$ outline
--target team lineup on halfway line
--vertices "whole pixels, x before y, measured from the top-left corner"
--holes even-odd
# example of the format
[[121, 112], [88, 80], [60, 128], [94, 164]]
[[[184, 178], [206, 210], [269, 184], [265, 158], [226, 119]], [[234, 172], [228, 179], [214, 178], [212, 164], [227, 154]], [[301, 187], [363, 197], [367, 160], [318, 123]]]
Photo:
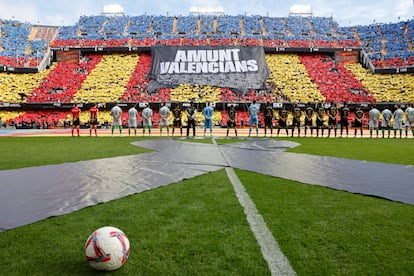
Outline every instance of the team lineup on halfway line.
[[[301, 129], [304, 128], [304, 138], [310, 133], [310, 137], [314, 137], [314, 129], [317, 137], [342, 137], [348, 137], [350, 133], [349, 122], [351, 110], [346, 103], [339, 107], [332, 103], [327, 109], [320, 102], [314, 109], [310, 103], [302, 110], [298, 105], [294, 105], [292, 112], [292, 124], [288, 125], [289, 112], [284, 105], [278, 112], [277, 125], [274, 124], [275, 115], [272, 103], [267, 102], [263, 111], [264, 127], [264, 136], [268, 136], [268, 130], [273, 137], [273, 129], [277, 130], [276, 134], [278, 137], [283, 128], [287, 136], [294, 137], [297, 128], [297, 137], [301, 137]], [[413, 104], [408, 104], [404, 112], [399, 103], [393, 113], [386, 107], [381, 111], [373, 104], [367, 115], [369, 133], [369, 137], [384, 138], [401, 138], [410, 136], [414, 138], [414, 109]], [[165, 103], [161, 104], [159, 111], [159, 132], [161, 136], [165, 127], [167, 136], [170, 135], [170, 125], [169, 121], [170, 113], [172, 114], [172, 130], [171, 135], [174, 136], [176, 128], [183, 136], [183, 126], [182, 118], [184, 111], [186, 115], [186, 137], [190, 136], [190, 129], [192, 136], [196, 136], [197, 116], [197, 109], [193, 100], [183, 110], [178, 102], [172, 109]], [[254, 99], [248, 108], [249, 119], [248, 136], [254, 135], [259, 136], [259, 120], [260, 106]], [[203, 127], [203, 135], [213, 135], [213, 122], [214, 106], [208, 102], [201, 112], [204, 118]], [[146, 130], [151, 137], [153, 126], [153, 111], [149, 104], [145, 104], [141, 113], [142, 121], [142, 135], [146, 136]], [[111, 132], [112, 137], [117, 128], [121, 137], [123, 129], [122, 120], [122, 109], [117, 102], [109, 111], [112, 117]], [[366, 115], [359, 105], [355, 109], [352, 124], [353, 130], [353, 137], [363, 137], [363, 121]], [[128, 135], [137, 135], [139, 113], [135, 105], [127, 110], [128, 120], [127, 124], [128, 130]], [[227, 112], [227, 121], [225, 125], [227, 138], [230, 133], [230, 129], [234, 130], [236, 138], [239, 134], [236, 120], [237, 112], [234, 105], [230, 105], [230, 109]], [[72, 120], [71, 124], [72, 136], [80, 136], [80, 108], [75, 105], [71, 110]], [[98, 114], [98, 104], [89, 109], [89, 134], [97, 136]], [[326, 111], [328, 115], [327, 125], [325, 123], [325, 115]], [[326, 129], [328, 136], [323, 136]], [[301, 119], [304, 114], [303, 125]]]

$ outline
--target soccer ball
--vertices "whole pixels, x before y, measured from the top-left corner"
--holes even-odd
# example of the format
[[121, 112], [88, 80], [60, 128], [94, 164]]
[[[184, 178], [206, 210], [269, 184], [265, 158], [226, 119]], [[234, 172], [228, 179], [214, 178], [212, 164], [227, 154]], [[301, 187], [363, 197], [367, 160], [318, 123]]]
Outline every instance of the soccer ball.
[[94, 231], [87, 239], [84, 248], [85, 256], [91, 267], [98, 270], [102, 270], [111, 271], [120, 268], [126, 261], [130, 252], [130, 243], [124, 232], [117, 228], [109, 226], [105, 226]]

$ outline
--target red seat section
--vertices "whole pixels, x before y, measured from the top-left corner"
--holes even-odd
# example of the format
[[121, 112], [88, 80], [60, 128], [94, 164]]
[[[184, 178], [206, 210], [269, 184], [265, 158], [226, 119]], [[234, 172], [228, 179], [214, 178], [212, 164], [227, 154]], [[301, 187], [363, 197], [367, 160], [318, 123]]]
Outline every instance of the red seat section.
[[369, 103], [375, 102], [375, 100], [369, 91], [364, 88], [361, 82], [359, 82], [351, 72], [344, 68], [343, 63], [335, 64], [333, 59], [326, 55], [299, 55], [300, 60], [305, 66], [311, 78], [317, 85], [322, 94], [326, 97], [326, 101], [331, 102], [371, 102]]
[[155, 92], [147, 92], [147, 85], [149, 82], [148, 74], [150, 69], [151, 61], [151, 55], [148, 53], [144, 53], [139, 55], [139, 60], [126, 87], [126, 89], [122, 97], [122, 101], [133, 102], [166, 102], [170, 100], [170, 88], [163, 88], [159, 89]]
[[81, 86], [83, 82], [96, 65], [101, 59], [103, 55], [98, 55], [88, 55], [88, 60], [80, 63], [66, 62], [66, 61], [58, 63], [54, 69], [43, 79], [39, 87], [34, 90], [27, 98], [27, 102], [57, 102], [68, 103], [72, 101], [74, 95]]
[[23, 127], [34, 128], [53, 128], [59, 126], [66, 120], [68, 116], [68, 112], [56, 111], [40, 111], [28, 111], [23, 114], [18, 116], [14, 118], [14, 123], [17, 125], [22, 125]]

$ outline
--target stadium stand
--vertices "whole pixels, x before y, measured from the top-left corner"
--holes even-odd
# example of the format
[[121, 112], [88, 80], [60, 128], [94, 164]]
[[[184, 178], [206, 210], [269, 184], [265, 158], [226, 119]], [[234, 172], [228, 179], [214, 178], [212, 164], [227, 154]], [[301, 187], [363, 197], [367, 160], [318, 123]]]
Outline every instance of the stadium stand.
[[50, 70], [45, 70], [39, 73], [21, 74], [17, 74], [5, 72], [0, 73], [0, 102], [11, 103], [21, 103], [26, 101], [27, 96], [31, 95], [32, 91], [37, 88], [40, 84], [43, 78], [49, 74]]
[[38, 65], [43, 58], [47, 48], [49, 47], [49, 42], [55, 37], [57, 28], [53, 27], [39, 27], [33, 26], [28, 23], [24, 23], [13, 20], [1, 20], [0, 29], [0, 66], [17, 67], [33, 67]]
[[293, 102], [314, 102], [325, 101], [325, 98], [318, 89], [316, 85], [309, 76], [304, 65], [300, 61], [298, 55], [292, 54], [267, 54], [266, 59], [271, 73], [269, 80], [273, 83], [275, 87], [279, 88], [286, 101]]
[[364, 88], [371, 92], [377, 103], [378, 102], [387, 103], [387, 102], [394, 103], [401, 102], [399, 103], [414, 102], [414, 74], [371, 74], [368, 70], [364, 68], [359, 64], [346, 64], [346, 68], [351, 71], [354, 76], [363, 84]]
[[181, 85], [176, 88], [171, 90], [171, 101], [176, 102], [188, 102], [193, 101], [201, 103], [212, 102], [220, 102], [220, 97], [221, 89], [217, 87], [206, 86], [198, 85], [190, 85], [184, 84], [186, 85]]
[[333, 58], [327, 55], [301, 55], [300, 58], [301, 63], [305, 65], [306, 69], [313, 81], [313, 82], [317, 84], [318, 88], [328, 102], [366, 102], [373, 103], [374, 101], [373, 97], [349, 71], [345, 69], [343, 63], [336, 64]]
[[44, 78], [43, 78], [39, 86], [33, 90], [33, 92], [27, 97], [27, 102], [34, 102], [38, 103], [51, 102], [69, 103], [74, 101], [73, 97], [79, 90], [83, 82], [89, 74], [100, 61], [102, 57], [101, 55], [89, 55], [87, 61], [76, 63], [65, 61], [59, 63], [49, 71], [51, 72]]
[[414, 52], [412, 48], [413, 35], [412, 34], [414, 20], [410, 20], [412, 21], [384, 24], [374, 24], [366, 26], [359, 26], [355, 27], [355, 34], [361, 43], [362, 47], [368, 54], [374, 65], [379, 68], [401, 67], [412, 66], [414, 61]]
[[13, 127], [15, 126], [14, 119], [18, 117], [23, 114], [24, 114], [24, 111], [6, 110], [0, 110], [0, 117], [2, 120], [3, 124], [7, 127]]
[[[414, 65], [414, 20], [385, 24], [375, 24], [364, 26], [340, 27], [332, 18], [291, 16], [278, 18], [255, 15], [220, 15], [158, 16], [98, 15], [94, 16], [81, 16], [74, 26], [37, 26], [12, 20], [0, 20], [0, 69], [7, 72], [0, 72], [0, 114], [3, 120], [26, 126], [56, 127], [68, 120], [68, 104], [59, 111], [59, 104], [83, 103], [82, 104], [123, 102], [128, 103], [146, 102], [154, 104], [154, 112], [157, 119], [157, 104], [164, 102], [187, 102], [193, 99], [201, 105], [208, 101], [224, 104], [214, 113], [214, 123], [220, 125], [226, 121], [226, 103], [238, 104], [239, 114], [238, 125], [248, 125], [247, 104], [254, 100], [263, 103], [267, 101], [287, 103], [326, 102], [372, 103], [393, 102], [413, 102], [413, 73], [397, 74]], [[250, 46], [264, 46], [266, 53], [266, 59], [270, 72], [265, 89], [251, 90], [245, 93], [228, 88], [185, 84], [175, 88], [163, 87], [149, 89], [150, 83], [149, 72], [152, 60], [150, 53], [150, 46], [161, 44], [169, 45]], [[375, 69], [394, 69], [386, 74], [375, 74], [358, 63], [358, 54], [354, 54], [351, 60], [343, 59], [336, 55], [336, 51], [365, 52]], [[51, 48], [54, 53], [53, 61], [44, 71], [38, 66], [49, 57], [47, 51]], [[72, 50], [78, 53], [80, 60], [63, 60], [58, 53], [63, 52], [70, 54]], [[11, 72], [17, 68], [26, 68], [35, 67], [41, 72], [17, 74]], [[10, 104], [30, 107], [27, 112], [10, 110]], [[99, 121], [106, 122], [111, 120], [107, 109], [101, 111]], [[38, 104], [53, 105], [57, 110], [46, 111]], [[83, 110], [80, 120], [87, 124], [87, 111]]]
[[90, 73], [88, 78], [83, 82], [81, 87], [76, 94], [73, 101], [79, 103], [91, 102], [100, 103], [114, 102], [119, 101], [125, 90], [125, 88], [132, 74], [138, 60], [138, 54], [113, 54], [111, 55], [104, 55], [101, 61], [95, 66], [94, 70]]
[[200, 34], [208, 35], [212, 34], [216, 32], [217, 24], [215, 17], [202, 15], [201, 17], [200, 15]]

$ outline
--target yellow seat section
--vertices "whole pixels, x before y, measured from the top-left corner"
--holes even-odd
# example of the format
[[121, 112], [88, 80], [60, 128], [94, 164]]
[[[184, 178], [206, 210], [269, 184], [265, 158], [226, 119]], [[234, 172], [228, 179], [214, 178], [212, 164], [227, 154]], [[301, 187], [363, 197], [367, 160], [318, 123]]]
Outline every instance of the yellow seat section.
[[270, 73], [268, 81], [274, 84], [275, 88], [279, 90], [286, 100], [293, 102], [316, 102], [325, 101], [325, 97], [322, 95], [317, 86], [311, 79], [306, 70], [305, 66], [300, 61], [298, 56], [294, 54], [267, 54], [265, 57]]
[[108, 55], [104, 55], [100, 63], [98, 63], [94, 69], [86, 79], [79, 90], [74, 97], [74, 102], [79, 103], [88, 103], [102, 102], [100, 103], [114, 102], [118, 101], [121, 97], [139, 59], [138, 54], [112, 54]]
[[31, 95], [32, 91], [39, 86], [42, 79], [47, 76], [52, 69], [44, 70], [39, 73], [28, 73], [22, 74], [3, 72], [0, 73], [0, 102], [4, 102], [19, 103], [24, 102], [27, 100], [20, 95], [24, 95], [23, 94], [27, 96]]
[[26, 112], [20, 111], [15, 111], [1, 110], [0, 113], [0, 117], [3, 123], [4, 124], [9, 123], [10, 120], [12, 120], [17, 117], [24, 114]]
[[172, 102], [189, 102], [193, 100], [200, 103], [211, 102], [219, 102], [220, 98], [221, 88], [217, 87], [209, 86], [197, 85], [183, 84], [185, 85], [180, 85], [176, 88], [171, 90], [171, 95], [170, 97]]
[[222, 115], [220, 111], [214, 111], [212, 119], [213, 121], [213, 125], [220, 125], [222, 121]]
[[346, 68], [352, 72], [356, 77], [363, 85], [367, 89], [371, 92], [377, 102], [414, 102], [414, 74], [372, 74], [371, 71], [362, 67], [361, 64], [347, 64]]

